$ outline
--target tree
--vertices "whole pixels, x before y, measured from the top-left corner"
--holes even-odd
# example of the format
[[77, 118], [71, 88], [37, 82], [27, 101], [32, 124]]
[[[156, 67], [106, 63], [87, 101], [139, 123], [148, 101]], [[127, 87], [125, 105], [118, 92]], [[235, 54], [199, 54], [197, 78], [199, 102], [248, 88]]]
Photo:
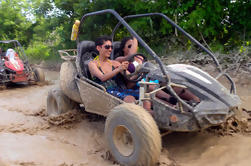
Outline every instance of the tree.
[[32, 35], [32, 26], [31, 28], [32, 23], [33, 22], [29, 21], [25, 15], [25, 11], [21, 9], [23, 9], [28, 5], [26, 1], [14, 0], [6, 0], [0, 2], [0, 26], [1, 24], [0, 33], [0, 40], [5, 40], [16, 39], [20, 41], [24, 46], [28, 45]]

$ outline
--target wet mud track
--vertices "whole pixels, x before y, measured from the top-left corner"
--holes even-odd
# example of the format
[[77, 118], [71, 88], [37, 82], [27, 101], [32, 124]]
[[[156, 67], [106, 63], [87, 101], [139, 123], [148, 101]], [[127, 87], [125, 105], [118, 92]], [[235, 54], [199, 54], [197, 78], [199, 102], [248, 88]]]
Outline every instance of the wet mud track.
[[[110, 157], [104, 142], [104, 129], [105, 119], [84, 113], [78, 110], [73, 110], [63, 116], [51, 119], [46, 116], [46, 99], [48, 91], [58, 83], [58, 73], [47, 71], [46, 75], [51, 83], [43, 86], [36, 85], [20, 87], [12, 87], [8, 89], [0, 91], [0, 166], [103, 166], [118, 165]], [[158, 165], [162, 166], [166, 165], [173, 166], [177, 165], [184, 166], [208, 165], [229, 166], [249, 166], [251, 162], [251, 135], [248, 133], [237, 133], [222, 136], [212, 132], [197, 132], [193, 133], [173, 133], [163, 137], [163, 148], [159, 163]], [[243, 104], [247, 110], [251, 110], [251, 99], [246, 89], [243, 89], [241, 96]]]

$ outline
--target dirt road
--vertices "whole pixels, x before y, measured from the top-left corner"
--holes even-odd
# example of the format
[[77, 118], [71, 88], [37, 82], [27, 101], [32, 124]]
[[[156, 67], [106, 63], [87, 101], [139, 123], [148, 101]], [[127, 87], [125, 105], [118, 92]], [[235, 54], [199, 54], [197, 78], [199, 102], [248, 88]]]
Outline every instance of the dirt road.
[[[82, 114], [73, 112], [60, 119], [57, 119], [58, 123], [52, 124], [50, 119], [45, 114], [47, 91], [57, 84], [58, 76], [58, 72], [46, 72], [47, 78], [51, 81], [51, 85], [37, 86], [39, 85], [32, 86], [16, 87], [0, 91], [0, 166], [104, 166], [117, 165], [113, 161], [106, 159], [109, 158], [104, 141], [104, 137], [103, 133], [104, 127], [104, 119], [94, 120], [90, 117]], [[159, 165], [164, 166], [164, 165], [199, 166], [215, 165], [220, 166], [249, 166], [251, 162], [251, 134], [245, 133], [246, 134], [239, 133], [232, 136], [220, 136], [213, 133], [174, 133], [163, 137], [163, 152], [162, 152]], [[251, 110], [251, 89], [250, 84], [245, 87], [237, 87], [245, 108]]]

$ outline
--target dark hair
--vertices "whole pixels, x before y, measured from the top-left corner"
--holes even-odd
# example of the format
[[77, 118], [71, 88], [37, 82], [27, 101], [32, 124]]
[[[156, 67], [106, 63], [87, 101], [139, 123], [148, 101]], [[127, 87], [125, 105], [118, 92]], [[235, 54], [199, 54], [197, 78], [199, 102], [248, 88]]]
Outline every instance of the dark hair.
[[105, 41], [112, 41], [111, 38], [112, 37], [106, 36], [100, 36], [102, 37], [98, 37], [95, 41], [95, 46], [98, 46], [103, 45]]
[[120, 56], [124, 56], [124, 51], [123, 50], [127, 41], [132, 40], [133, 40], [133, 37], [131, 36], [126, 36], [128, 37], [124, 37], [121, 41], [121, 43], [119, 49], [119, 54]]

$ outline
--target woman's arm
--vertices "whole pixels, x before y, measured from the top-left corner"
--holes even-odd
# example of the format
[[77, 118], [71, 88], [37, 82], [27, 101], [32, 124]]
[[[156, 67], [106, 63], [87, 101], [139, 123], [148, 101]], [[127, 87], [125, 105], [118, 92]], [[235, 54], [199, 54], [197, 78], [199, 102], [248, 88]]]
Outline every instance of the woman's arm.
[[127, 61], [127, 57], [123, 56], [119, 56], [121, 57], [117, 57], [115, 60], [121, 63], [125, 61]]

